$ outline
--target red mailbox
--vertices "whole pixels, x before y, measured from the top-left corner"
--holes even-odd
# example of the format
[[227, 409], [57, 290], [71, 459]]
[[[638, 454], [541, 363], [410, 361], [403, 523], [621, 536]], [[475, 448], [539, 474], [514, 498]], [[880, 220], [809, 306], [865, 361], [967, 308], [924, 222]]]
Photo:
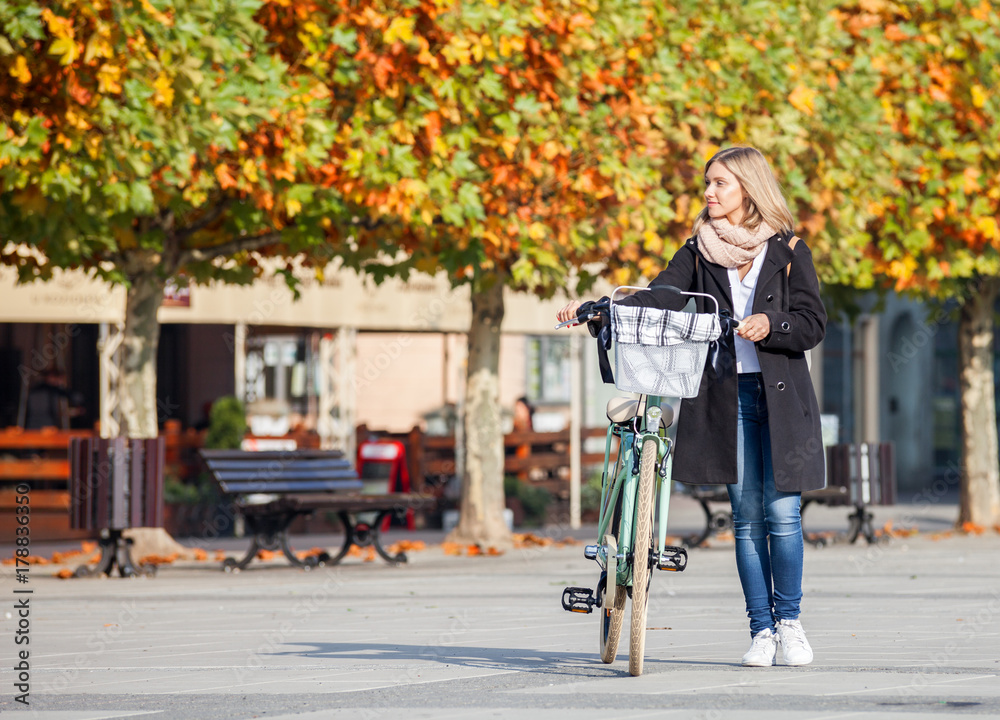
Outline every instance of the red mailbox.
[[[357, 471], [364, 484], [362, 492], [367, 494], [406, 493], [410, 491], [410, 479], [406, 459], [405, 447], [402, 442], [389, 440], [371, 440], [363, 443], [358, 447], [357, 458]], [[413, 530], [415, 526], [413, 510], [408, 508], [406, 515], [408, 529]], [[389, 518], [386, 518], [383, 530], [388, 529]]]

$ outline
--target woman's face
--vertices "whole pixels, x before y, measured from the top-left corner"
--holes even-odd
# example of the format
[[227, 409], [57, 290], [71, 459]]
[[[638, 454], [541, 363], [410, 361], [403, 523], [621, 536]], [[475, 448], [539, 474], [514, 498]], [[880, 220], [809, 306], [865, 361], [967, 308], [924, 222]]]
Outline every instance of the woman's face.
[[705, 189], [704, 196], [707, 202], [709, 215], [712, 219], [727, 218], [732, 225], [739, 225], [744, 213], [742, 189], [736, 177], [720, 162], [714, 162], [708, 169], [705, 175]]

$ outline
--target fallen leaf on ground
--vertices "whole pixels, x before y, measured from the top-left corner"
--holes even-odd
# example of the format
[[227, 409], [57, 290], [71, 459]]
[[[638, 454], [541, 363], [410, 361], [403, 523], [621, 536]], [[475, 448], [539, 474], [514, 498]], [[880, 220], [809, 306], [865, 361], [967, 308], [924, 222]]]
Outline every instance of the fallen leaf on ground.
[[315, 557], [320, 555], [326, 552], [323, 548], [318, 547], [314, 547], [308, 550], [297, 552], [296, 555], [298, 558], [303, 560], [311, 557]]
[[2, 560], [4, 565], [12, 565], [16, 563], [34, 565], [45, 565], [51, 562], [46, 558], [39, 556], [28, 555], [28, 556], [18, 558], [14, 557]]
[[531, 533], [524, 533], [520, 534], [513, 534], [514, 546], [519, 549], [529, 547], [543, 547], [551, 545], [555, 542], [550, 538], [546, 537], [541, 537]]
[[82, 555], [82, 551], [76, 550], [63, 552], [54, 552], [50, 561], [54, 564], [61, 564], [70, 559]]
[[423, 541], [418, 541], [403, 539], [392, 544], [390, 547], [396, 548], [396, 552], [405, 551], [421, 551], [426, 549], [426, 543]]

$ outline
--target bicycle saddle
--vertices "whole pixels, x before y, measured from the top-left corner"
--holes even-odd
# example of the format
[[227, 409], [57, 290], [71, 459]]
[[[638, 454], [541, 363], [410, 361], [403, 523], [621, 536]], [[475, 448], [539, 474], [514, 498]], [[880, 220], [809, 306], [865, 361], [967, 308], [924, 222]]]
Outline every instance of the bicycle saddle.
[[[638, 413], [640, 403], [639, 399], [627, 397], [615, 397], [608, 402], [606, 412], [609, 421], [615, 424], [622, 424], [630, 422]], [[661, 427], [670, 427], [674, 419], [674, 409], [669, 403], [661, 403], [662, 414]]]
[[615, 424], [620, 424], [629, 422], [636, 416], [639, 406], [639, 399], [624, 397], [615, 397], [608, 402], [606, 411], [608, 419]]

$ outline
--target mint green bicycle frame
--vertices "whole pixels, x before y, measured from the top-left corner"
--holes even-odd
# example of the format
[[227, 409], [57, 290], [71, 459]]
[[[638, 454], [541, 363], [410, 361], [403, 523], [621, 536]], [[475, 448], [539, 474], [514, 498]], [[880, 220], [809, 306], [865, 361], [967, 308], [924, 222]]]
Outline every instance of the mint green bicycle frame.
[[[645, 408], [661, 405], [661, 398], [654, 396], [646, 396], [646, 403], [642, 405], [643, 411], [632, 422], [641, 424], [643, 429], [638, 432], [623, 426], [619, 432], [620, 445], [612, 479], [608, 473], [611, 456], [611, 445], [616, 425], [610, 423], [607, 432], [598, 532], [598, 543], [603, 546], [603, 537], [609, 532], [618, 498], [622, 498], [621, 517], [618, 536], [618, 553], [620, 558], [628, 558], [633, 551], [635, 542], [634, 534], [640, 462], [634, 455], [640, 452], [645, 440], [653, 436], [657, 441], [657, 456], [655, 466], [662, 471], [656, 473], [655, 491], [659, 494], [659, 516], [657, 553], [662, 554], [665, 548], [670, 497], [670, 489], [672, 462], [671, 441], [660, 435], [667, 430], [661, 424], [660, 431], [655, 434], [645, 430]], [[632, 585], [632, 563], [620, 561], [617, 565], [616, 585]], [[609, 577], [607, 587], [612, 589], [612, 583]]]

